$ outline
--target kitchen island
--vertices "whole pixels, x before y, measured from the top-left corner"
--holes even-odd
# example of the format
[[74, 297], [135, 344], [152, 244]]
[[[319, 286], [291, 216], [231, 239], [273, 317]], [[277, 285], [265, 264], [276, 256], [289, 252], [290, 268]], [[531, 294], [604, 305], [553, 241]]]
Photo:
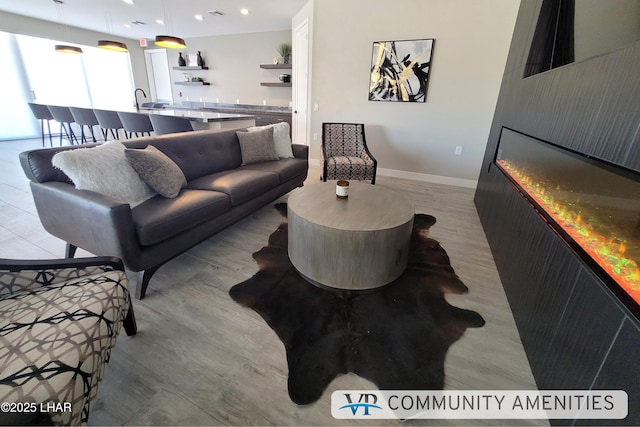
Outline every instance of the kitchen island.
[[153, 109], [141, 108], [138, 112], [146, 114], [153, 114], [177, 117], [183, 117], [189, 119], [194, 129], [194, 130], [217, 129], [242, 128], [255, 126], [255, 116], [248, 114], [241, 114], [221, 112], [215, 112], [203, 110], [171, 109], [161, 108], [163, 109]]
[[272, 105], [267, 106], [263, 105], [240, 104], [188, 102], [164, 107], [169, 109], [199, 111], [208, 111], [218, 113], [225, 113], [247, 115], [251, 115], [255, 117], [255, 126], [262, 126], [275, 123], [288, 122], [291, 127], [292, 123], [292, 111], [291, 107], [278, 106]]

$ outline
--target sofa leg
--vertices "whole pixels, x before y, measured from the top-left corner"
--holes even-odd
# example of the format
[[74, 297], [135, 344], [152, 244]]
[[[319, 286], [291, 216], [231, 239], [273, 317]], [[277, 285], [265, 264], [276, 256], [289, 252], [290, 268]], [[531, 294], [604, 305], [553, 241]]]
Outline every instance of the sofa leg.
[[135, 282], [136, 290], [135, 294], [137, 299], [143, 299], [146, 293], [147, 288], [150, 280], [153, 274], [157, 271], [160, 266], [157, 266], [143, 271], [135, 272], [128, 272], [131, 276], [136, 278], [132, 281]]
[[123, 323], [124, 328], [127, 335], [130, 336], [136, 335], [137, 331], [137, 325], [134, 312], [133, 302], [130, 299], [129, 309]]
[[78, 247], [67, 242], [66, 245], [65, 254], [65, 258], [70, 259], [70, 258], [74, 258], [77, 248]]

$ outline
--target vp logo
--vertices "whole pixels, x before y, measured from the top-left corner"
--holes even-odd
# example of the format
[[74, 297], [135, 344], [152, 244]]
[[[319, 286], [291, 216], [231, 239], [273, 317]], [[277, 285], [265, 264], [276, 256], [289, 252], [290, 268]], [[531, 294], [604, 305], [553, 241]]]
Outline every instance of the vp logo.
[[378, 395], [366, 393], [360, 393], [356, 403], [354, 399], [350, 393], [345, 393], [344, 395], [348, 403], [347, 405], [343, 405], [338, 409], [350, 409], [352, 413], [355, 417], [358, 413], [358, 409], [362, 408], [364, 416], [368, 416], [372, 414], [369, 413], [370, 409], [382, 409], [380, 406], [376, 405], [378, 399]]

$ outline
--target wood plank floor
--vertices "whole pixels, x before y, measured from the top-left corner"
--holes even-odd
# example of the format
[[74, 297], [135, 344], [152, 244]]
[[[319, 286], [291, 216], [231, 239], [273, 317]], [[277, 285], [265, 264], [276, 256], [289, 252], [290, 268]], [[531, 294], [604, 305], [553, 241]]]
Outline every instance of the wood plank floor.
[[[302, 407], [293, 404], [287, 396], [287, 368], [283, 346], [274, 333], [257, 314], [234, 303], [227, 294], [233, 285], [250, 277], [259, 270], [250, 255], [266, 244], [268, 236], [281, 223], [281, 218], [271, 204], [199, 245], [161, 268], [154, 277], [144, 300], [134, 302], [140, 332], [135, 337], [119, 336], [89, 420], [91, 425], [384, 425], [399, 425], [403, 423], [383, 420], [334, 420], [330, 411], [330, 395], [336, 389], [373, 389], [373, 384], [352, 374], [335, 379], [317, 403]], [[452, 266], [471, 291], [466, 295], [447, 295], [448, 301], [455, 306], [478, 311], [488, 323], [481, 329], [471, 329], [450, 349], [446, 361], [446, 389], [536, 389], [535, 383], [472, 200], [473, 190], [462, 188], [379, 176], [378, 185], [404, 192], [415, 205], [416, 211], [434, 215], [438, 222], [431, 228], [430, 235], [439, 241], [450, 256]], [[64, 256], [64, 243], [48, 234], [40, 225], [26, 179], [18, 163], [18, 152], [40, 147], [40, 140], [0, 141], [0, 258], [54, 258]], [[545, 420], [412, 420], [403, 424], [428, 425], [549, 425]], [[311, 166], [308, 183], [318, 182], [320, 169]], [[88, 255], [83, 250], [77, 256]]]

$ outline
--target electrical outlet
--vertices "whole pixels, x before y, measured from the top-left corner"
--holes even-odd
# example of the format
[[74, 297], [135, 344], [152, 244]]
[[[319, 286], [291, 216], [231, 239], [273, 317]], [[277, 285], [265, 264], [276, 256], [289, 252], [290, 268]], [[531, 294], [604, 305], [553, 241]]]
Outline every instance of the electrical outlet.
[[313, 107], [314, 111], [319, 111], [319, 104], [315, 103]]
[[460, 146], [456, 146], [455, 149], [455, 155], [459, 155], [458, 156], [462, 154], [462, 148], [464, 147]]

